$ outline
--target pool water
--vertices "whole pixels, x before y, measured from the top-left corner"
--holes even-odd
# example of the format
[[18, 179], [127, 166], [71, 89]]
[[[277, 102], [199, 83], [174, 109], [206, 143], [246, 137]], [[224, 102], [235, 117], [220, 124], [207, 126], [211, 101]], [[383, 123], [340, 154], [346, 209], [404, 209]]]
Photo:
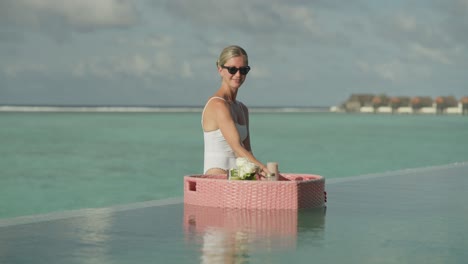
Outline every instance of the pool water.
[[178, 198], [97, 209], [88, 209], [0, 220], [0, 263], [220, 263], [466, 263], [468, 243], [468, 192], [468, 163], [455, 163], [445, 165], [343, 178], [330, 179], [326, 183], [328, 198], [327, 208], [300, 210], [251, 210], [210, 208], [184, 205], [182, 198]]

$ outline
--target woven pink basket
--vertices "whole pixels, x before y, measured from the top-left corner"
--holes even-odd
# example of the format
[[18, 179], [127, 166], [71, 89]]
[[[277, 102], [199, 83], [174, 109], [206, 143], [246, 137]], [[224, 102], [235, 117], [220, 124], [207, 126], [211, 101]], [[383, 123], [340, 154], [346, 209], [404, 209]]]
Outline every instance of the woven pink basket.
[[227, 180], [227, 175], [192, 175], [184, 177], [184, 203], [193, 205], [230, 208], [267, 209], [286, 209], [317, 208], [325, 206], [325, 180], [322, 176], [306, 174], [281, 174], [279, 181], [259, 181]]

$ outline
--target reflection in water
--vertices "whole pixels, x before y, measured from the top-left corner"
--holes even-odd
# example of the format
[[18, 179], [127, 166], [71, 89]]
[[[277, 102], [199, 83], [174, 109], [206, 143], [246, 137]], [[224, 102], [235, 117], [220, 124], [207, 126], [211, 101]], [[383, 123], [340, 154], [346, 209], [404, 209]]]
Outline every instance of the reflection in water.
[[261, 210], [206, 207], [184, 204], [184, 227], [187, 240], [197, 243], [201, 243], [201, 263], [246, 263], [253, 252], [292, 249], [296, 247], [298, 232], [313, 232], [321, 237], [323, 233], [325, 217], [325, 208], [301, 210]]
[[112, 220], [113, 212], [102, 212], [99, 214], [90, 214], [77, 218], [76, 221], [70, 221], [75, 230], [74, 234], [79, 241], [81, 246], [76, 249], [75, 255], [81, 259], [82, 263], [98, 263], [102, 264], [107, 263], [111, 263], [110, 259], [109, 246], [108, 244], [110, 239], [109, 231], [112, 227]]

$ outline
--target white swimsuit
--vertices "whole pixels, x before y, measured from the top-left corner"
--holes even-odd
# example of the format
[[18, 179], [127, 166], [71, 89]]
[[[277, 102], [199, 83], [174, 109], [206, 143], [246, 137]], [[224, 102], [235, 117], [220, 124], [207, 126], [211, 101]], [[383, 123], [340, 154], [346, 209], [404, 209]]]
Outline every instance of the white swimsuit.
[[[214, 168], [219, 168], [224, 170], [228, 170], [236, 167], [235, 163], [236, 157], [234, 152], [227, 142], [222, 134], [220, 129], [210, 131], [204, 131], [204, 174], [208, 170]], [[240, 136], [241, 142], [245, 140], [248, 136], [247, 125], [241, 125], [235, 122], [236, 127]], [[218, 97], [213, 97], [208, 100], [202, 113], [202, 129], [203, 127], [203, 115], [208, 104], [213, 98], [219, 98], [225, 100], [224, 98]], [[244, 120], [246, 120], [245, 113], [244, 113]], [[232, 113], [232, 107], [231, 110]]]

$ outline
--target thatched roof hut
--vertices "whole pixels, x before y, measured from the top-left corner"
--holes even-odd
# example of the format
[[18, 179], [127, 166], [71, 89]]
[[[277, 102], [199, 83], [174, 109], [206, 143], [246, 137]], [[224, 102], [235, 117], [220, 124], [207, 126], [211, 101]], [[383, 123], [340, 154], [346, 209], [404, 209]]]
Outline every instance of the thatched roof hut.
[[362, 106], [371, 106], [372, 104], [372, 98], [375, 96], [371, 94], [352, 94], [344, 104], [346, 111], [350, 112], [354, 112], [359, 111]]
[[461, 98], [460, 101], [462, 104], [463, 105], [464, 105], [468, 104], [468, 96], [465, 96]]
[[458, 106], [458, 103], [455, 97], [453, 96], [440, 96], [435, 99], [435, 102], [437, 106], [437, 108], [443, 109], [449, 107], [454, 107]]
[[406, 96], [401, 96], [397, 97], [394, 97], [390, 98], [390, 102], [389, 103], [391, 107], [395, 109], [401, 107], [409, 107], [411, 104], [411, 98]]
[[433, 104], [433, 100], [431, 97], [425, 96], [416, 96], [411, 99], [411, 105], [413, 109], [416, 109], [424, 107], [431, 107]]
[[378, 95], [373, 97], [372, 100], [372, 104], [374, 108], [376, 108], [382, 106], [388, 106], [391, 98], [384, 94], [380, 95]]
[[372, 94], [352, 94], [348, 100], [348, 101], [355, 102], [359, 102], [361, 106], [370, 105], [371, 105], [372, 99], [375, 96]]
[[440, 114], [445, 113], [450, 114], [459, 113], [468, 114], [468, 96], [464, 96], [459, 99], [453, 96], [439, 96], [434, 99], [429, 96], [416, 96], [412, 97], [404, 96], [388, 96], [385, 94], [380, 94], [378, 95], [361, 93], [363, 94], [351, 94], [347, 100], [340, 105], [341, 110], [345, 110], [347, 112], [361, 112], [368, 113], [372, 112], [377, 113], [413, 113], [436, 114]]
[[463, 115], [467, 115], [468, 113], [468, 96], [465, 96], [460, 99], [460, 103], [462, 104], [462, 113]]

